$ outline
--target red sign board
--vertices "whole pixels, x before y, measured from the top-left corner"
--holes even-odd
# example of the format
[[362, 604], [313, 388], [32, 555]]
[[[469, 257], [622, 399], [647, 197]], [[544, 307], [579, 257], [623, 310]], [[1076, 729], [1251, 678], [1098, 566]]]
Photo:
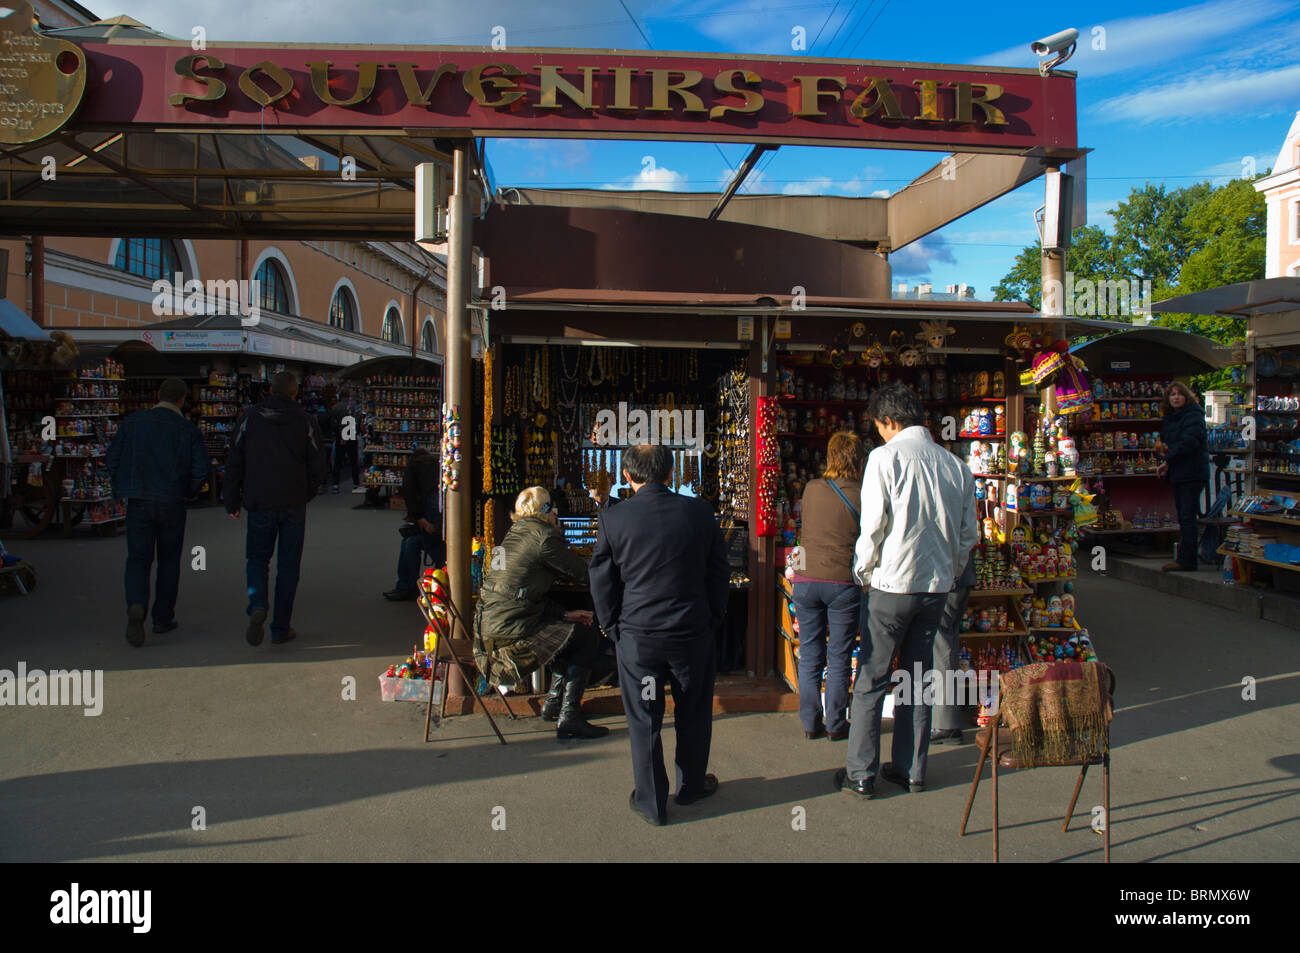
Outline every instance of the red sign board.
[[1021, 152], [1031, 149], [1068, 150], [1077, 147], [1074, 78], [1070, 73], [1041, 78], [1036, 70], [979, 69], [957, 66], [644, 52], [410, 47], [406, 48], [212, 45], [203, 51], [157, 41], [146, 43], [84, 43], [89, 78], [78, 121], [111, 125], [341, 129], [409, 128], [486, 136], [556, 136], [574, 138], [682, 139]]

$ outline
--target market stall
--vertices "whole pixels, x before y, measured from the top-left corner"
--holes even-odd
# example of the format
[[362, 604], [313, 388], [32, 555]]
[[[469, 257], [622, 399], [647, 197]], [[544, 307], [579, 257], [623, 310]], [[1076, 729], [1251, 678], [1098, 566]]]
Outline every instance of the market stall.
[[[1179, 529], [1169, 486], [1157, 477], [1163, 394], [1172, 382], [1223, 368], [1232, 363], [1233, 349], [1203, 336], [1164, 327], [1144, 327], [1121, 331], [1072, 346], [1071, 353], [1082, 360], [1091, 372], [1097, 412], [1079, 430], [1080, 470], [1097, 494], [1098, 520], [1084, 531], [1086, 536], [1123, 554], [1168, 560]], [[1207, 395], [1222, 409], [1209, 434], [1214, 465], [1208, 499], [1202, 500], [1201, 513], [1207, 513], [1223, 486], [1240, 496], [1244, 445], [1236, 422], [1242, 415], [1228, 411], [1238, 403], [1233, 392]]]
[[407, 461], [417, 448], [437, 449], [443, 432], [442, 409], [442, 366], [441, 359], [403, 356], [378, 358], [354, 364], [340, 373], [339, 380], [356, 388], [354, 403], [361, 413], [356, 423], [362, 481], [368, 504], [394, 506], [400, 504], [400, 489]]
[[1219, 554], [1225, 557], [1224, 580], [1300, 591], [1300, 278], [1273, 278], [1229, 285], [1162, 301], [1153, 310], [1174, 313], [1233, 315], [1246, 319], [1245, 366], [1240, 436], [1245, 444], [1246, 489], [1230, 514], [1241, 521], [1229, 527]]
[[[1052, 343], [1057, 363], [1067, 360], [1050, 324], [1022, 305], [809, 300], [805, 312], [731, 307], [637, 306], [629, 295], [596, 320], [560, 306], [538, 306], [523, 316], [494, 316], [484, 417], [474, 419], [475, 433], [487, 438], [477, 534], [486, 548], [501, 537], [512, 495], [533, 482], [552, 488], [572, 544], [581, 550], [594, 539], [595, 514], [606, 494], [619, 496], [621, 448], [646, 438], [628, 433], [636, 411], [666, 421], [677, 411], [683, 425], [697, 414], [704, 427], [700, 453], [674, 445], [673, 489], [708, 500], [730, 541], [733, 565], [730, 639], [719, 646], [720, 671], [739, 675], [777, 672], [793, 687], [798, 654], [797, 622], [791, 611], [786, 559], [799, 542], [799, 496], [807, 479], [820, 474], [829, 435], [842, 428], [873, 436], [864, 408], [872, 389], [897, 378], [918, 389], [937, 438], [969, 463], [980, 478], [983, 539], [977, 560], [981, 582], [972, 602], [965, 647], [972, 665], [1006, 669], [1043, 650], [1087, 641], [1067, 587], [1076, 570], [1076, 504], [1089, 513], [1069, 443], [1073, 421], [1092, 412], [1090, 384], [1079, 393], [1075, 377], [1060, 385], [1069, 396], [1058, 396], [1054, 374], [1041, 377], [1042, 389], [1020, 386], [1019, 373]], [[602, 412], [620, 438], [606, 446], [597, 438]]]

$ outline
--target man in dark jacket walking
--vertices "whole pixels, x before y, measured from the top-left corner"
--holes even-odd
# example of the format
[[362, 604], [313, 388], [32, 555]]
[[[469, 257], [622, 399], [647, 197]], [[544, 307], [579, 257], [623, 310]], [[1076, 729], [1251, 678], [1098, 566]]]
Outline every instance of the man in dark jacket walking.
[[406, 521], [410, 528], [404, 527], [397, 572], [397, 583], [395, 588], [383, 594], [390, 601], [414, 600], [418, 594], [418, 578], [423, 554], [428, 553], [436, 568], [446, 564], [446, 549], [441, 530], [441, 519], [438, 509], [438, 495], [440, 475], [438, 458], [426, 450], [416, 449], [410, 457], [404, 475], [401, 493], [406, 506]]
[[330, 409], [328, 418], [330, 433], [334, 443], [334, 459], [332, 471], [332, 493], [340, 493], [340, 476], [345, 463], [349, 464], [354, 490], [361, 485], [359, 466], [358, 440], [356, 436], [358, 427], [358, 415], [349, 391], [345, 390], [340, 394], [340, 398]]
[[175, 612], [186, 518], [186, 499], [197, 493], [209, 475], [209, 460], [201, 432], [181, 412], [189, 388], [180, 379], [168, 378], [160, 386], [157, 406], [128, 415], [113, 438], [107, 456], [115, 498], [126, 500], [127, 556], [125, 572], [125, 593], [128, 610], [127, 641], [138, 648], [145, 640], [144, 623], [148, 608], [150, 571], [156, 554], [158, 564], [153, 609], [153, 630], [156, 635], [176, 628]]
[[675, 704], [677, 803], [685, 806], [715, 793], [719, 780], [706, 772], [711, 741], [715, 637], [720, 630], [727, 603], [729, 572], [723, 536], [706, 501], [676, 495], [665, 486], [674, 464], [670, 451], [662, 446], [645, 444], [623, 451], [623, 476], [636, 495], [601, 513], [589, 576], [593, 601], [601, 628], [617, 646], [621, 693], [628, 722], [635, 787], [630, 799], [631, 809], [652, 825], [664, 825], [669, 790], [660, 734], [665, 707], [664, 685], [669, 685]]
[[297, 633], [289, 626], [298, 583], [305, 533], [306, 503], [315, 496], [324, 474], [323, 442], [317, 422], [295, 401], [299, 385], [293, 373], [281, 372], [273, 376], [270, 396], [242, 413], [232, 437], [227, 463], [224, 495], [226, 511], [237, 520], [242, 508], [248, 511], [246, 546], [246, 574], [249, 599], [246, 638], [250, 645], [260, 645], [269, 604], [269, 565], [272, 552], [277, 552], [276, 587], [271, 627], [272, 643], [289, 642]]

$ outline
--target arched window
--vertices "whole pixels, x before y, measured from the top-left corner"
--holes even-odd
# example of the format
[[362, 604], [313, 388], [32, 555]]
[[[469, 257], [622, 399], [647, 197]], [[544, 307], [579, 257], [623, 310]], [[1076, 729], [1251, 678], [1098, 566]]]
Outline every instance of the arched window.
[[329, 316], [329, 325], [347, 331], [356, 331], [356, 310], [351, 295], [344, 287], [340, 287], [336, 293], [331, 304]]
[[183, 271], [180, 262], [181, 260], [173, 241], [161, 239], [125, 238], [120, 241], [114, 264], [115, 268], [140, 277], [152, 280], [162, 278], [173, 281], [175, 275]]
[[394, 307], [390, 307], [384, 318], [381, 335], [383, 340], [392, 343], [398, 344], [402, 343], [402, 319], [399, 311]]
[[288, 283], [283, 270], [279, 263], [273, 259], [267, 258], [259, 266], [253, 279], [259, 283], [260, 305], [262, 309], [288, 315], [290, 312]]
[[436, 340], [433, 321], [426, 321], [422, 329], [420, 347], [423, 350], [431, 353], [436, 351]]

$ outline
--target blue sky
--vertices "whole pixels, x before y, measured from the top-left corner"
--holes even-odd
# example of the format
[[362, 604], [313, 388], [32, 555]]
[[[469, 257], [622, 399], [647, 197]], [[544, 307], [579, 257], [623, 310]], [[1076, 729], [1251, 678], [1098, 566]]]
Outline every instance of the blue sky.
[[[394, 0], [364, 8], [385, 14], [360, 20], [355, 0], [232, 2], [228, 0], [122, 0], [116, 8], [91, 0], [89, 7], [105, 18], [122, 12], [172, 35], [187, 37], [200, 24], [214, 41], [489, 44], [494, 26], [505, 26], [508, 45], [701, 51], [1030, 67], [1039, 61], [1029, 50], [1030, 41], [1070, 26], [1080, 30], [1079, 49], [1065, 68], [1078, 71], [1079, 144], [1096, 150], [1087, 159], [1088, 223], [1110, 228], [1106, 210], [1147, 182], [1177, 187], [1207, 178], [1222, 183], [1253, 165], [1261, 172], [1272, 165], [1300, 101], [1300, 3], [1287, 0], [1213, 0], [1199, 4], [1094, 2], [1079, 5], [1008, 2], [986, 5], [939, 0], [791, 0], [624, 0], [630, 16], [618, 0], [478, 0], [472, 4]], [[628, 187], [716, 191], [747, 152], [747, 146], [674, 143], [498, 140], [489, 144], [488, 157], [499, 184], [541, 187]], [[1042, 201], [1042, 182], [1034, 182], [893, 255], [895, 281], [972, 284], [986, 298], [1019, 250], [1036, 238], [1032, 214]], [[936, 162], [934, 153], [785, 147], [764, 159], [744, 191], [763, 193], [867, 195], [892, 193]], [[791, 53], [791, 34], [795, 26], [805, 27], [809, 52]], [[642, 159], [654, 156], [654, 173]]]

